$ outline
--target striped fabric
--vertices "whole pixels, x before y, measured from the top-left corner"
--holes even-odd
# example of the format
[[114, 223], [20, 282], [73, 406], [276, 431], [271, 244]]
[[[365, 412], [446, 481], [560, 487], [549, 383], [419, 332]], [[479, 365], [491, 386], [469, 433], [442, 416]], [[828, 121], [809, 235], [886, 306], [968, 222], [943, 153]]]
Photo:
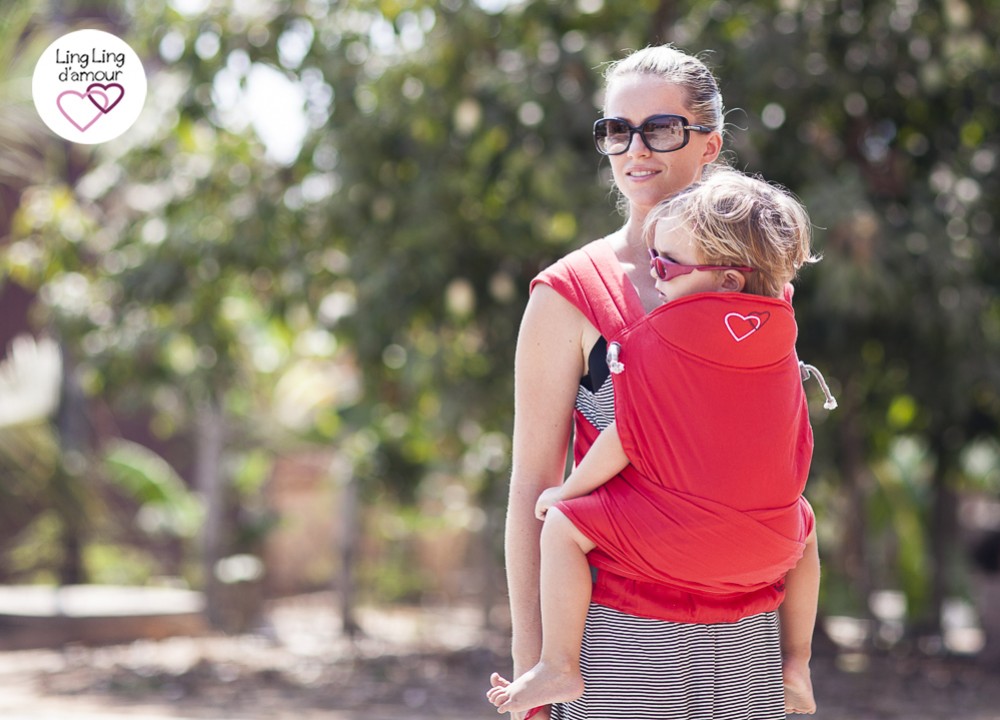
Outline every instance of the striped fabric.
[[614, 386], [609, 376], [596, 393], [581, 385], [578, 389], [576, 401], [576, 407], [587, 420], [592, 425], [600, 431], [609, 426], [614, 419]]
[[[578, 701], [553, 706], [551, 720], [785, 720], [777, 613], [769, 612], [745, 618], [736, 623], [706, 625], [675, 623], [632, 616], [604, 606], [591, 604], [580, 658], [587, 691]], [[613, 382], [605, 369], [592, 367], [598, 362], [604, 364], [603, 352], [590, 355], [591, 377], [601, 377], [600, 387], [595, 394], [582, 384], [577, 393], [576, 409], [597, 429], [604, 430], [614, 418]]]
[[777, 614], [773, 612], [762, 613], [731, 624], [696, 625], [666, 622], [631, 616], [603, 606], [591, 604], [580, 662], [587, 690], [579, 701], [553, 706], [552, 720], [785, 720]]

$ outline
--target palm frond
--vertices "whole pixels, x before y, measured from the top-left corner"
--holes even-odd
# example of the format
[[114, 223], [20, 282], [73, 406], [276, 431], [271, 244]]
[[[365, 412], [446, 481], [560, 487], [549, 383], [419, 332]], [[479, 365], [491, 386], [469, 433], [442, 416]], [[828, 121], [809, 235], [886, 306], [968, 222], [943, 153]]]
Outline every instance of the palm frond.
[[58, 407], [62, 373], [62, 363], [59, 347], [53, 340], [46, 338], [38, 340], [24, 334], [15, 338], [10, 347], [7, 357], [0, 361], [0, 431], [11, 427], [36, 424], [47, 420], [54, 415]]
[[44, 177], [45, 159], [41, 151], [50, 135], [35, 110], [31, 92], [32, 77], [35, 64], [48, 44], [55, 39], [51, 28], [32, 22], [44, 9], [44, 3], [37, 3], [30, 0], [8, 0], [0, 13], [0, 66], [5, 69], [0, 81], [0, 147], [4, 147], [0, 159], [0, 185], [19, 187], [41, 181]]

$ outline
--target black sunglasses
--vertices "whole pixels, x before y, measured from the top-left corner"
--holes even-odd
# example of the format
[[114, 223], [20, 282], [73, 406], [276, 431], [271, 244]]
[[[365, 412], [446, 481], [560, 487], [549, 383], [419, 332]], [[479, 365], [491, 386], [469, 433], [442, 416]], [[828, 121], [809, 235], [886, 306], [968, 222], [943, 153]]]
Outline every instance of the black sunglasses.
[[621, 118], [602, 118], [596, 121], [593, 128], [594, 138], [598, 152], [605, 155], [617, 155], [625, 153], [630, 146], [634, 135], [638, 133], [649, 150], [655, 152], [670, 152], [678, 150], [686, 146], [690, 138], [690, 131], [709, 133], [714, 130], [706, 125], [690, 125], [686, 117], [670, 114], [652, 115], [643, 121], [638, 127]]

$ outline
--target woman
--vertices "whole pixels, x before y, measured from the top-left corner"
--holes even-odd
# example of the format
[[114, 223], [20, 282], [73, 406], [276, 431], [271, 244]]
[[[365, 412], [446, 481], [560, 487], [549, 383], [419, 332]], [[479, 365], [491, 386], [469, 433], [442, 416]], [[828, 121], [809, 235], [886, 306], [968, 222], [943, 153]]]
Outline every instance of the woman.
[[[515, 361], [515, 412], [512, 471], [505, 545], [512, 620], [515, 677], [536, 664], [540, 654], [539, 577], [539, 524], [533, 512], [540, 493], [563, 478], [567, 446], [572, 431], [577, 463], [614, 415], [603, 333], [637, 320], [661, 303], [649, 275], [649, 249], [641, 233], [646, 215], [658, 202], [697, 181], [722, 150], [723, 105], [716, 80], [700, 61], [666, 45], [643, 49], [609, 66], [606, 76], [605, 118], [594, 125], [598, 150], [609, 156], [615, 183], [627, 207], [627, 220], [620, 230], [573, 253], [536, 278], [521, 325]], [[538, 720], [601, 720], [624, 719], [784, 718], [780, 641], [775, 610], [783, 598], [780, 586], [722, 600], [663, 585], [648, 585], [602, 572], [597, 573], [580, 664], [587, 688], [581, 699], [541, 710]]]

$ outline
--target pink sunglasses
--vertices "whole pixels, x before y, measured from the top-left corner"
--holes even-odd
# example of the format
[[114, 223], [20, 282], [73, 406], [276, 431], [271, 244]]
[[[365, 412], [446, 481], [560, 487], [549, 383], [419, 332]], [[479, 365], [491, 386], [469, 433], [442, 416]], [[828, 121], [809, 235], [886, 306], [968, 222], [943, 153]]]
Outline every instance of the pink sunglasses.
[[742, 272], [754, 272], [753, 268], [745, 266], [698, 265], [687, 265], [674, 262], [658, 255], [654, 249], [649, 249], [650, 257], [650, 265], [659, 279], [668, 281], [679, 276], [699, 271], [726, 270], [730, 269]]

